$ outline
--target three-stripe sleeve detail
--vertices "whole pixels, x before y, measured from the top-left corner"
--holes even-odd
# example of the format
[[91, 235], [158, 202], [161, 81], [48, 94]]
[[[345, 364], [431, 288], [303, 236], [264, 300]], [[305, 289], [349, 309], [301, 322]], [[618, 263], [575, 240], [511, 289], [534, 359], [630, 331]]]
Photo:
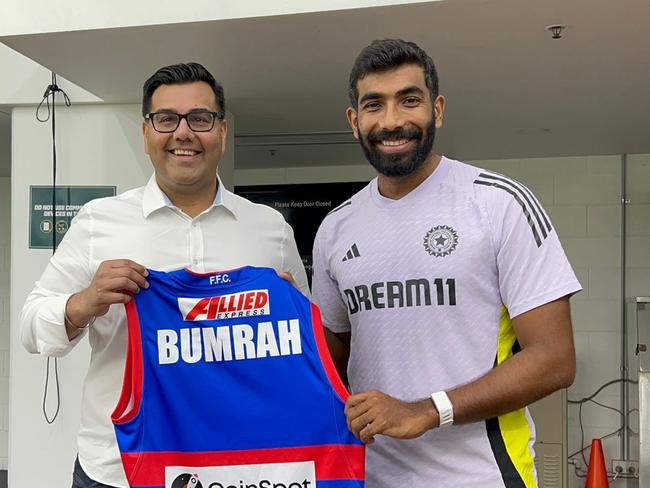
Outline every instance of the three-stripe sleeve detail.
[[503, 176], [482, 172], [474, 182], [474, 184], [492, 187], [506, 192], [511, 195], [520, 206], [524, 214], [535, 239], [537, 246], [541, 247], [542, 243], [548, 236], [552, 229], [549, 220], [541, 206], [534, 196], [524, 185]]

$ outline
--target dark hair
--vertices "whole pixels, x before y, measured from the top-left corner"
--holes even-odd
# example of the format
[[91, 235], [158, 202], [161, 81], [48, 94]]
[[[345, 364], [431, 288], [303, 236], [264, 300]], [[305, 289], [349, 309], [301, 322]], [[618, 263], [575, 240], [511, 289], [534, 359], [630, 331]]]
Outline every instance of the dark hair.
[[155, 90], [162, 85], [182, 84], [200, 81], [208, 84], [212, 89], [214, 93], [219, 111], [225, 111], [225, 104], [224, 91], [221, 85], [204, 66], [198, 63], [191, 62], [172, 65], [163, 67], [159, 69], [149, 78], [145, 82], [143, 86], [142, 111], [144, 117], [151, 111], [151, 102], [152, 96]]
[[407, 64], [416, 64], [423, 68], [426, 84], [434, 101], [438, 94], [438, 77], [434, 63], [424, 50], [414, 43], [398, 39], [385, 39], [374, 41], [363, 49], [356, 59], [349, 77], [349, 99], [352, 107], [357, 107], [358, 99], [358, 81], [368, 74], [385, 71]]

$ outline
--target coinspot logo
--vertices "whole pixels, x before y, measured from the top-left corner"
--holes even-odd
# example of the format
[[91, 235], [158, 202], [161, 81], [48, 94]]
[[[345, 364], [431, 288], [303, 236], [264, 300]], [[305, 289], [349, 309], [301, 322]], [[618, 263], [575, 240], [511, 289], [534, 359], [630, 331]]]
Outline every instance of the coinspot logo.
[[212, 466], [165, 466], [165, 488], [316, 488], [315, 461], [309, 461], [236, 465]]
[[175, 478], [172, 483], [171, 488], [203, 488], [203, 486], [199, 480], [197, 474], [183, 473]]
[[240, 480], [238, 484], [223, 484], [217, 481], [210, 484], [208, 488], [308, 488], [312, 483], [306, 479], [302, 482], [291, 482], [287, 484], [280, 482], [274, 482], [267, 479], [259, 480], [259, 484], [255, 483], [245, 483], [244, 481]]

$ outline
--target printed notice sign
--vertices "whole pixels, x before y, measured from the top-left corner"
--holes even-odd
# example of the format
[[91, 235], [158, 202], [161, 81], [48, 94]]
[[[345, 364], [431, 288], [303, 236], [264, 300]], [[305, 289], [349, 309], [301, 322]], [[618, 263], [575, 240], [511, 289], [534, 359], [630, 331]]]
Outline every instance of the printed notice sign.
[[257, 186], [239, 186], [235, 187], [235, 193], [257, 203], [265, 204], [279, 211], [293, 228], [298, 250], [303, 260], [309, 281], [311, 283], [312, 252], [313, 242], [318, 228], [325, 215], [365, 186], [368, 182], [345, 182], [338, 183], [300, 184]]
[[85, 203], [94, 199], [116, 195], [116, 186], [57, 186], [55, 195], [51, 186], [30, 186], [30, 216], [29, 247], [33, 249], [52, 249], [54, 241], [58, 246], [68, 229], [73, 218]]

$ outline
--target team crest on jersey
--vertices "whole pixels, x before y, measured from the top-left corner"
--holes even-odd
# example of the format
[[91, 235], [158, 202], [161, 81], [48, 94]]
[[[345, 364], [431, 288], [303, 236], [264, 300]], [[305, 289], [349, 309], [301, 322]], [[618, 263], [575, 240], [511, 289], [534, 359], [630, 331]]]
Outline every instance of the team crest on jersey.
[[266, 315], [270, 315], [269, 293], [267, 289], [262, 290], [254, 290], [212, 297], [194, 298], [178, 297], [178, 303], [179, 309], [185, 321], [209, 320], [218, 320], [222, 319]]
[[431, 255], [437, 257], [443, 257], [449, 255], [456, 249], [458, 242], [458, 234], [454, 228], [444, 225], [438, 225], [430, 229], [425, 236], [423, 244], [426, 251]]

